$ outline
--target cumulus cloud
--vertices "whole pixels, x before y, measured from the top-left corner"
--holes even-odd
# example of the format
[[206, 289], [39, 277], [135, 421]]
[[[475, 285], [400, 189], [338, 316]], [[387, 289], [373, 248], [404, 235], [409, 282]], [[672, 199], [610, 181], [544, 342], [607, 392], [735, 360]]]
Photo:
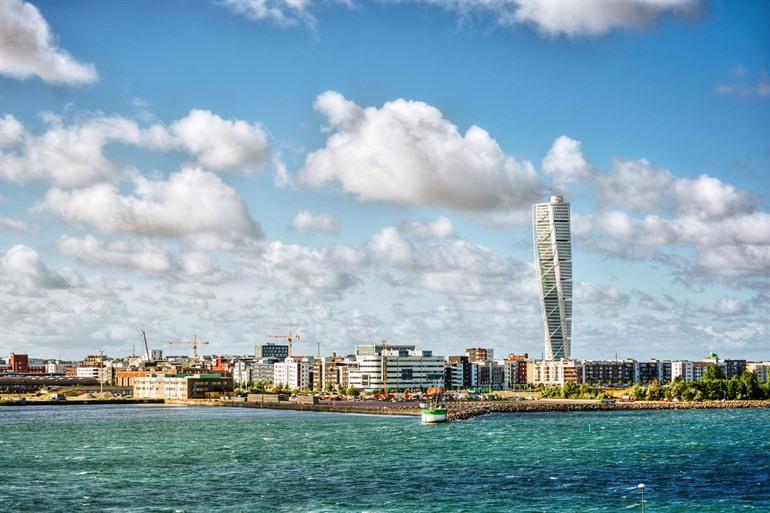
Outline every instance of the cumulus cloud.
[[116, 186], [109, 184], [98, 184], [81, 189], [65, 190], [58, 188], [50, 189], [35, 210], [55, 214], [71, 225], [90, 225], [102, 232], [113, 234], [130, 234], [144, 236], [177, 237], [205, 235], [231, 241], [238, 241], [260, 238], [261, 228], [251, 217], [246, 206], [235, 190], [223, 182], [218, 175], [196, 168], [186, 168], [178, 172], [172, 173], [167, 181], [153, 181], [140, 176], [134, 180], [134, 194], [122, 195]]
[[289, 289], [296, 290], [303, 294], [324, 293], [334, 294], [358, 284], [360, 280], [355, 271], [360, 269], [367, 263], [367, 254], [361, 250], [350, 246], [337, 245], [321, 248], [313, 248], [292, 244], [285, 244], [279, 241], [274, 241], [263, 245], [260, 251], [246, 259], [241, 260], [244, 271], [248, 274]]
[[13, 127], [19, 122], [7, 116], [0, 125], [0, 134], [6, 129], [8, 133], [15, 133], [13, 148], [5, 152], [0, 152], [0, 178], [11, 182], [24, 183], [36, 180], [42, 180], [65, 186], [77, 186], [100, 181], [118, 181], [134, 175], [133, 168], [111, 160], [104, 153], [105, 146], [113, 142], [139, 144], [142, 136], [139, 128], [134, 122], [118, 116], [110, 117], [99, 116], [76, 120], [66, 125], [58, 116], [44, 116], [48, 128], [40, 135], [26, 134], [21, 126]]
[[454, 237], [455, 235], [454, 229], [451, 219], [441, 216], [432, 221], [407, 220], [400, 223], [397, 230], [402, 234], [420, 239], [438, 239]]
[[75, 85], [94, 83], [98, 77], [94, 64], [79, 63], [66, 51], [57, 47], [55, 38], [48, 24], [35, 6], [22, 0], [4, 0], [0, 14], [0, 74], [14, 78], [24, 79], [32, 76], [36, 76], [50, 83]]
[[701, 0], [629, 0], [617, 1], [595, 0], [570, 1], [534, 0], [414, 0], [420, 3], [433, 5], [459, 13], [463, 17], [473, 14], [480, 13], [492, 16], [500, 26], [510, 26], [523, 23], [532, 25], [542, 34], [548, 36], [601, 36], [615, 29], [640, 28], [666, 15], [693, 14], [697, 9]]
[[627, 305], [629, 301], [628, 294], [623, 293], [613, 286], [598, 286], [586, 281], [580, 281], [575, 284], [574, 297], [576, 304], [588, 303], [612, 308], [623, 307]]
[[338, 182], [344, 190], [363, 201], [381, 201], [404, 205], [435, 206], [468, 211], [489, 211], [527, 208], [541, 193], [541, 184], [531, 163], [517, 160], [505, 154], [485, 130], [474, 125], [463, 134], [434, 107], [425, 103], [400, 99], [385, 103], [381, 108], [373, 107], [362, 109], [334, 91], [327, 91], [318, 97], [314, 107], [326, 117], [331, 132], [325, 147], [309, 154], [300, 175], [303, 181], [314, 186]]
[[169, 128], [177, 143], [196, 157], [201, 165], [213, 170], [240, 169], [261, 166], [268, 160], [270, 147], [267, 133], [259, 123], [250, 124], [241, 120], [226, 120], [207, 110], [194, 109], [185, 117], [173, 123]]
[[302, 210], [297, 213], [292, 222], [291, 227], [296, 230], [309, 231], [316, 231], [328, 234], [335, 234], [339, 233], [339, 225], [335, 218], [329, 214], [314, 214], [307, 210]]
[[565, 136], [561, 136], [556, 139], [543, 160], [541, 165], [544, 172], [548, 175], [553, 175], [558, 188], [564, 188], [569, 184], [573, 182], [585, 179], [590, 175], [591, 169], [586, 160], [582, 152], [580, 141]]
[[210, 170], [239, 170], [259, 168], [270, 160], [270, 147], [268, 134], [259, 123], [248, 123], [239, 119], [227, 120], [209, 111], [194, 109], [186, 116], [168, 125], [158, 124], [143, 126], [132, 120], [119, 116], [105, 116], [99, 113], [86, 113], [67, 120], [46, 112], [42, 117], [46, 127], [41, 134], [29, 134], [20, 122], [8, 114], [0, 119], [0, 179], [18, 183], [45, 181], [61, 186], [72, 187], [104, 182], [117, 183], [137, 176], [138, 172], [131, 166], [109, 158], [105, 152], [109, 145], [118, 143], [155, 150], [181, 150], [193, 156], [197, 164]]
[[6, 252], [0, 259], [0, 265], [8, 278], [14, 283], [33, 289], [63, 289], [82, 286], [84, 282], [81, 276], [75, 272], [68, 269], [53, 271], [47, 267], [38, 253], [33, 249], [23, 245], [15, 245]]
[[83, 238], [79, 238], [62, 235], [54, 246], [62, 253], [90, 266], [103, 267], [117, 267], [149, 273], [161, 273], [170, 271], [174, 267], [173, 257], [166, 249], [146, 239], [134, 240], [101, 241], [89, 235]]

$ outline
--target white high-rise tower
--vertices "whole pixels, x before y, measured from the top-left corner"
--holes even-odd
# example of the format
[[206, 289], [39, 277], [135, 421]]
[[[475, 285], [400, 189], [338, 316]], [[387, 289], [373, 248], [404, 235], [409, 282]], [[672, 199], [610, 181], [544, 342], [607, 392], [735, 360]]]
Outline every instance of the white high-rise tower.
[[572, 308], [572, 265], [570, 219], [570, 204], [560, 196], [552, 196], [549, 203], [533, 204], [533, 225], [534, 247], [545, 333], [545, 358], [549, 360], [570, 359]]

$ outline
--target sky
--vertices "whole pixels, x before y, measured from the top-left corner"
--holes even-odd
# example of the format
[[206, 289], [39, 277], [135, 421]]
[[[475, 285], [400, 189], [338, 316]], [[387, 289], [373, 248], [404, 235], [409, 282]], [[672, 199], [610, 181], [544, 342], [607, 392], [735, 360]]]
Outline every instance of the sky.
[[5, 0], [0, 7], [0, 354], [27, 353], [34, 357], [75, 359], [101, 350], [113, 357], [140, 351], [143, 328], [152, 347], [180, 354], [184, 349], [163, 344], [166, 339], [204, 337], [212, 354], [253, 354], [253, 345], [272, 341], [266, 334], [301, 333], [295, 353], [351, 353], [354, 345], [384, 340], [450, 355], [478, 346], [541, 357], [543, 332], [532, 245], [531, 205], [561, 193], [572, 205], [574, 300], [572, 355], [577, 358], [701, 358], [713, 351], [726, 358], [770, 359], [770, 34], [770, 3], [693, 0], [566, 1], [524, 0], [241, 0], [134, 2]]

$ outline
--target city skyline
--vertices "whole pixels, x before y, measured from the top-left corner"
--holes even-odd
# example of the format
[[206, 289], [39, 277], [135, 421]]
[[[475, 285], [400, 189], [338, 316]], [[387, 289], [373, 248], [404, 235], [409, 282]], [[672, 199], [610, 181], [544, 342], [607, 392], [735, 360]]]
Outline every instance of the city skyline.
[[590, 2], [570, 4], [568, 17], [553, 16], [542, 3], [508, 2], [266, 2], [239, 0], [150, 4], [6, 0], [0, 12], [0, 112], [0, 356], [14, 351], [36, 357], [73, 359], [88, 353], [129, 354], [146, 329], [152, 347], [169, 350], [161, 341], [199, 335], [209, 340], [207, 354], [248, 354], [270, 334], [297, 330], [297, 354], [329, 353], [368, 343], [412, 344], [447, 356], [475, 346], [539, 356], [543, 350], [543, 314], [533, 250], [532, 205], [560, 195], [570, 202], [574, 308], [569, 349], [572, 358], [702, 358], [714, 350], [721, 356], [761, 360], [770, 357], [770, 45], [765, 24], [770, 11], [768, 3], [681, 0], [659, 5], [633, 1], [629, 10]]

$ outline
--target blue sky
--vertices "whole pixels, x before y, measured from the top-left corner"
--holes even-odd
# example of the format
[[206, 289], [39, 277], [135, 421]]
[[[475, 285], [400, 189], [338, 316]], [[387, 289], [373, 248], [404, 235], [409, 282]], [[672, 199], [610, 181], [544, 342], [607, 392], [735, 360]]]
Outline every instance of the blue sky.
[[646, 2], [596, 3], [434, 1], [368, 2], [231, 0], [226, 2], [109, 3], [14, 2], [0, 8], [0, 134], [0, 247], [3, 269], [1, 354], [13, 351], [48, 357], [77, 357], [86, 352], [128, 353], [144, 327], [154, 343], [195, 333], [211, 339], [214, 353], [245, 353], [267, 333], [292, 328], [306, 335], [309, 353], [319, 338], [325, 351], [349, 352], [355, 343], [386, 339], [453, 354], [475, 345], [493, 346], [499, 352], [542, 352], [542, 325], [534, 280], [529, 205], [559, 191], [572, 201], [576, 286], [573, 352], [576, 357], [698, 358], [713, 350], [726, 356], [769, 359], [770, 185], [770, 6], [765, 2], [674, 1], [664, 8]]

